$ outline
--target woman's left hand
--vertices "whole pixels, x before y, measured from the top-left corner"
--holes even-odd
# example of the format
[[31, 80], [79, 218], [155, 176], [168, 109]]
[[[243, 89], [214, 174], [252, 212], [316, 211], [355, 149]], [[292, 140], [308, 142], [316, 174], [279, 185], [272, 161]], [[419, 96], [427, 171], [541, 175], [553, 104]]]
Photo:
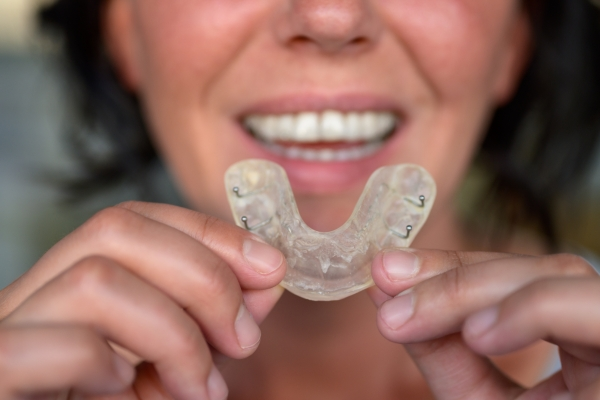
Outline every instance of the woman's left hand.
[[[600, 399], [600, 277], [582, 257], [566, 254], [538, 257], [478, 252], [474, 253], [418, 250], [381, 252], [373, 261], [372, 272], [376, 287], [370, 289], [370, 294], [378, 307], [378, 327], [382, 334], [391, 341], [404, 344], [422, 372], [437, 399], [550, 399]], [[559, 345], [563, 370], [530, 389], [520, 386], [501, 373], [486, 357], [516, 351], [541, 339]]]

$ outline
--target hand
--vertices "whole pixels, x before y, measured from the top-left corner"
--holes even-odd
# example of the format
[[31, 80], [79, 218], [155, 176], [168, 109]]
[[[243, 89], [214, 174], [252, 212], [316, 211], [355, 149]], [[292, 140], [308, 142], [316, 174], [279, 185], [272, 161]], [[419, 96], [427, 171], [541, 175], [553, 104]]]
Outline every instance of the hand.
[[[476, 253], [416, 250], [381, 252], [372, 263], [372, 272], [376, 287], [370, 288], [370, 295], [378, 306], [378, 326], [382, 334], [391, 341], [404, 344], [423, 374], [437, 399], [550, 399], [600, 399], [600, 278], [590, 265], [579, 256], [559, 255], [536, 257], [491, 253]], [[529, 390], [520, 386], [501, 373], [486, 357], [516, 351], [541, 339], [559, 345], [563, 370]]]
[[[285, 262], [282, 254], [248, 232], [209, 216], [173, 206], [130, 202], [100, 212], [56, 245], [27, 273], [0, 293], [0, 399], [12, 399], [58, 392], [70, 388], [81, 394], [99, 395], [123, 392], [123, 398], [135, 398], [216, 399], [225, 398], [228, 389], [214, 364], [211, 352], [242, 359], [253, 353], [259, 343], [260, 331], [258, 325], [276, 303], [283, 290], [277, 286], [285, 274]], [[114, 342], [144, 360], [135, 377], [134, 368], [109, 346], [108, 341]]]

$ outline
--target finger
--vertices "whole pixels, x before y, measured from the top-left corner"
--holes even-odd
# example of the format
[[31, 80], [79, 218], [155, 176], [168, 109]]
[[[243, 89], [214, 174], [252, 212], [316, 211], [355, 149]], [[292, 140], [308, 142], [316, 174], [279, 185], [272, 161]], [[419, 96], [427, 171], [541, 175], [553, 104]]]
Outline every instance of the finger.
[[[174, 398], [167, 393], [156, 370], [152, 364], [146, 362], [142, 362], [136, 366], [136, 378], [131, 387], [127, 390], [117, 395], [99, 396], [85, 396], [85, 400], [171, 400]], [[76, 396], [80, 393], [76, 393], [70, 400], [80, 400], [81, 396]]]
[[146, 217], [177, 229], [198, 241], [211, 250], [230, 265], [244, 288], [257, 289], [264, 289], [274, 286], [280, 282], [285, 274], [285, 260], [282, 253], [277, 249], [267, 244], [259, 237], [241, 228], [214, 217], [187, 209], [170, 205], [130, 201], [116, 206], [130, 210]]
[[247, 290], [243, 292], [244, 303], [246, 304], [248, 310], [252, 315], [256, 323], [260, 324], [266, 317], [270, 311], [281, 297], [285, 290], [282, 286], [279, 285], [272, 288], [264, 290]]
[[418, 283], [453, 269], [460, 268], [489, 261], [524, 256], [502, 253], [480, 252], [466, 252], [435, 250], [398, 249], [384, 251], [377, 254], [372, 263], [372, 274], [375, 284], [386, 294], [394, 296]]
[[[165, 204], [157, 204], [134, 201], [128, 201], [117, 206], [130, 210], [146, 217], [177, 229], [198, 241], [211, 250], [231, 267], [242, 287], [252, 293], [244, 296], [249, 312], [259, 324], [272, 309], [283, 292], [278, 285], [285, 275], [286, 265], [285, 259], [280, 251], [270, 246], [261, 238], [243, 229], [214, 217], [188, 209]], [[260, 289], [270, 289], [263, 293]]]
[[530, 283], [545, 277], [562, 276], [596, 276], [589, 264], [579, 257], [568, 255], [541, 257], [515, 257], [495, 259], [452, 269], [444, 273], [417, 284], [410, 290], [384, 303], [380, 308], [378, 314], [378, 325], [383, 335], [393, 341], [405, 343], [428, 340], [459, 332], [466, 317], [480, 309], [496, 303], [513, 292]]
[[389, 296], [376, 286], [372, 286], [368, 288], [367, 287], [366, 291], [369, 296], [374, 303], [377, 308], [378, 308], [385, 302], [392, 299], [392, 296]]
[[[276, 285], [284, 278], [286, 267], [285, 259], [280, 251], [271, 247], [261, 238], [243, 229], [214, 217], [188, 209], [165, 204], [158, 204], [134, 201], [120, 203], [118, 206], [135, 212], [146, 217], [168, 225], [183, 232], [206, 246], [231, 266], [242, 287], [250, 291], [251, 295], [244, 295], [248, 309], [256, 321], [260, 323], [268, 314], [284, 291]], [[260, 289], [270, 289], [264, 294]], [[247, 304], [250, 297], [253, 304]]]
[[[282, 280], [285, 273], [285, 261], [281, 252], [261, 242], [259, 238], [241, 229], [204, 215], [172, 206], [158, 205], [152, 204], [159, 208], [165, 207], [174, 212], [175, 220], [188, 218], [189, 231], [196, 231], [191, 237], [178, 226], [174, 227], [122, 207], [113, 207], [102, 210], [48, 251], [22, 279], [21, 288], [28, 287], [29, 291], [23, 295], [22, 300], [46, 282], [79, 260], [90, 255], [103, 255], [131, 268], [143, 266], [149, 276], [156, 277], [158, 272], [158, 283], [165, 278], [164, 270], [166, 265], [174, 272], [171, 279], [186, 271], [176, 269], [191, 264], [197, 268], [217, 260], [222, 264], [227, 265], [233, 270], [244, 288], [263, 289], [275, 286]], [[210, 250], [208, 244], [219, 250], [225, 257], [217, 256], [217, 252]], [[181, 281], [185, 280], [187, 274], [182, 277]], [[219, 241], [224, 241], [219, 245], [215, 244]]]
[[[152, 400], [172, 400], [172, 397], [168, 395], [165, 391], [159, 376], [154, 365], [147, 363], [142, 363], [136, 368], [137, 372], [137, 377], [133, 385], [134, 392], [136, 393], [135, 399]], [[223, 396], [222, 392], [221, 394], [211, 398], [211, 400], [224, 400], [226, 397], [226, 392]], [[217, 390], [209, 390], [210, 393], [217, 393]]]
[[123, 391], [132, 383], [134, 376], [134, 368], [111, 350], [106, 341], [91, 329], [69, 325], [35, 325], [22, 327], [1, 327], [0, 333], [0, 397], [4, 399], [20, 396], [48, 393], [57, 393], [66, 388], [72, 388], [90, 394], [113, 394]]
[[[239, 282], [229, 265], [221, 258], [195, 239], [176, 229], [123, 208], [113, 208], [98, 215], [81, 228], [77, 234], [64, 240], [46, 256], [44, 261], [51, 267], [58, 265], [71, 265], [91, 254], [102, 255], [119, 263], [170, 296], [196, 320], [210, 344], [227, 355], [236, 358], [244, 357], [250, 354], [257, 345], [259, 330], [244, 306]], [[264, 289], [278, 284], [281, 278], [276, 272], [266, 278]]]
[[470, 346], [481, 353], [490, 354], [503, 354], [526, 346], [539, 339], [547, 339], [553, 341], [565, 341], [585, 346], [596, 347], [600, 346], [600, 337], [596, 334], [600, 329], [600, 308], [596, 306], [600, 303], [600, 278], [573, 277], [571, 278], [551, 278], [534, 282], [511, 295], [498, 304], [481, 311], [469, 317], [465, 322], [463, 333]]
[[445, 400], [468, 399], [515, 398], [524, 390], [505, 376], [486, 358], [480, 356], [467, 347], [458, 333], [442, 338], [422, 343], [405, 345], [406, 348], [425, 378], [436, 399]]
[[86, 259], [42, 288], [1, 323], [5, 326], [21, 326], [26, 324], [71, 323], [91, 326], [102, 335], [137, 354], [155, 365], [165, 386], [176, 399], [210, 398], [208, 391], [211, 387], [219, 389], [221, 395], [226, 392], [225, 382], [212, 363], [209, 350], [196, 323], [176, 304], [160, 291], [142, 281], [132, 274], [109, 260], [97, 257]]

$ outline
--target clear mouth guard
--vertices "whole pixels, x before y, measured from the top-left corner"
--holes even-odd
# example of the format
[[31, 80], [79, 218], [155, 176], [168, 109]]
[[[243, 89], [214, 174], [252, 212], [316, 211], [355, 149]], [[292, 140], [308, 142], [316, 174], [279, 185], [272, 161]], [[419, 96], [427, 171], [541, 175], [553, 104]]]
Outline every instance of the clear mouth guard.
[[425, 222], [434, 202], [436, 191], [435, 182], [426, 170], [419, 166], [410, 164], [382, 167], [372, 174], [349, 220], [336, 230], [329, 232], [316, 231], [307, 226], [301, 218], [286, 174], [282, 167], [272, 162], [252, 159], [236, 163], [228, 169], [225, 175], [225, 183], [228, 197], [235, 221], [240, 226], [261, 237], [270, 244], [282, 251], [287, 260], [288, 268], [282, 284], [286, 289], [299, 296], [311, 300], [339, 300], [372, 286], [371, 262], [376, 253], [385, 248], [408, 247]]

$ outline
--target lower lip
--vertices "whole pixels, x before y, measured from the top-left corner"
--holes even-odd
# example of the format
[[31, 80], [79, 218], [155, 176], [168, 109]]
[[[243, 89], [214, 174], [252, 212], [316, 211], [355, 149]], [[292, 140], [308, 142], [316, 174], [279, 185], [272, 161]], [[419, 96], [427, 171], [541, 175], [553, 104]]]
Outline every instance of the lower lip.
[[389, 164], [395, 147], [395, 143], [402, 135], [398, 134], [402, 127], [398, 128], [381, 146], [377, 151], [366, 157], [349, 161], [336, 161], [328, 162], [310, 161], [298, 159], [290, 159], [274, 153], [266, 148], [249, 134], [244, 128], [238, 125], [238, 130], [243, 139], [242, 144], [248, 153], [248, 158], [258, 158], [272, 161], [282, 166], [286, 172], [293, 190], [298, 194], [332, 194], [363, 187], [370, 176], [376, 169]]

